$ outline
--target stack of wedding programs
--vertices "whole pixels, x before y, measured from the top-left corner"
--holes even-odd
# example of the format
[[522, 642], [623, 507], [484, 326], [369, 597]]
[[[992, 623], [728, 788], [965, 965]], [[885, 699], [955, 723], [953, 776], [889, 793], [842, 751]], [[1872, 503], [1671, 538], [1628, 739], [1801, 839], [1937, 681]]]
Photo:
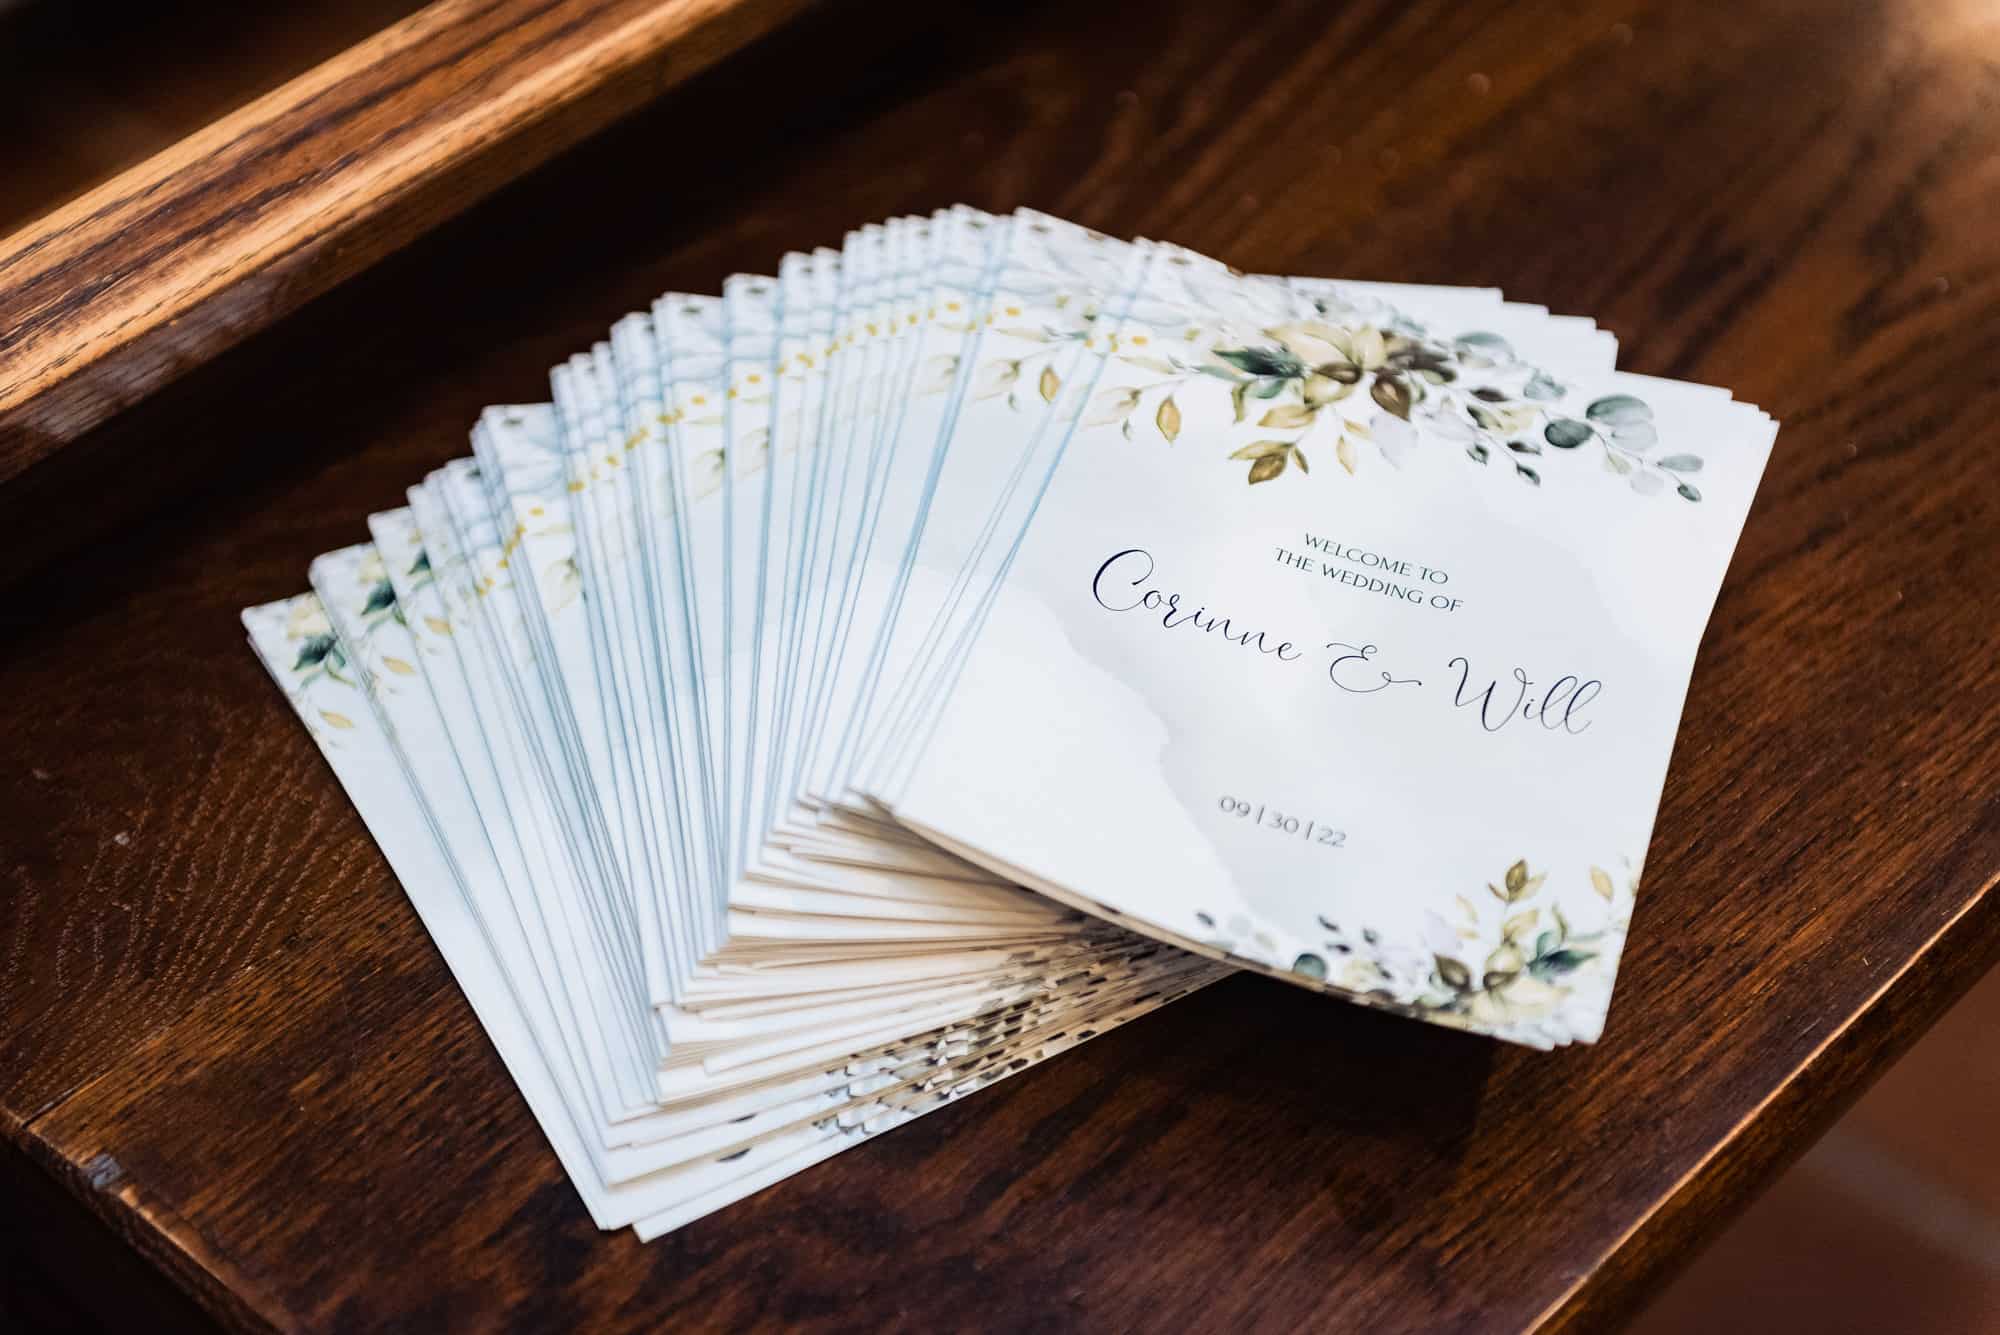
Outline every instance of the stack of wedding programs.
[[655, 1236], [1244, 967], [1418, 1018], [1543, 1047], [1599, 1034], [1699, 638], [1776, 431], [1772, 420], [1723, 391], [1617, 373], [1614, 340], [1591, 324], [1478, 290], [1248, 276], [1170, 244], [1120, 241], [1028, 210], [1000, 218], [962, 207], [868, 227], [706, 296], [667, 294], [552, 371], [549, 402], [485, 410], [470, 452], [408, 488], [408, 506], [368, 517], [366, 542], [313, 562], [310, 594], [244, 612], [252, 644], [328, 757], [599, 1224]]

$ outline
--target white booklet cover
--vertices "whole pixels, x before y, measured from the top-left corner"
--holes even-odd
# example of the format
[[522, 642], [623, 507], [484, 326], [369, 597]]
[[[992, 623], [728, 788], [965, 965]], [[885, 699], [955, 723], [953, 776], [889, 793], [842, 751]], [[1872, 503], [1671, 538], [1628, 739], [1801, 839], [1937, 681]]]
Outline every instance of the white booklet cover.
[[[1601, 1030], [1697, 646], [1776, 431], [1770, 418], [1711, 389], [1606, 372], [1574, 377], [1522, 361], [1504, 340], [1328, 302], [1316, 317], [1272, 325], [1230, 285], [1210, 285], [1216, 318], [1195, 329], [1128, 324], [1014, 551], [997, 598], [915, 763], [872, 793], [910, 828], [1029, 887], [1162, 939], [1366, 1003], [1536, 1046], [1595, 1039]], [[1154, 288], [1181, 283], [1185, 268], [1155, 266]]]
[[1249, 277], [1169, 244], [1122, 241], [1028, 210], [1000, 218], [961, 206], [856, 229], [840, 248], [786, 256], [714, 297], [669, 293], [551, 372], [550, 402], [487, 408], [472, 428], [473, 455], [439, 468], [309, 571], [314, 592], [246, 612], [253, 643], [355, 801], [599, 1224], [655, 1236], [1245, 967], [1423, 1018], [1543, 1047], [1599, 1034], [1696, 648], [1775, 429], [1724, 391], [1617, 374], [1608, 333], [1488, 290]]

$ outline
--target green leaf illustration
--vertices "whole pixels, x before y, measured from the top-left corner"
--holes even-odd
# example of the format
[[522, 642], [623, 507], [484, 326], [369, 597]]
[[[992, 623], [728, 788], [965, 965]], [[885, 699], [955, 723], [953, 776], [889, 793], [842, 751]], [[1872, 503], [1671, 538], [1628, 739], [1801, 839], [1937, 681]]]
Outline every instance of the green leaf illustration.
[[1307, 369], [1297, 357], [1284, 350], [1258, 347], [1248, 347], [1240, 349], [1216, 349], [1216, 356], [1250, 375], [1264, 377], [1295, 378], [1303, 375]]
[[1586, 415], [1591, 421], [1608, 424], [1615, 427], [1631, 426], [1651, 421], [1653, 415], [1650, 407], [1641, 400], [1631, 395], [1617, 394], [1596, 399], [1586, 409]]
[[318, 665], [330, 655], [334, 654], [337, 641], [333, 634], [329, 633], [314, 636], [304, 641], [301, 647], [293, 669], [295, 671]]
[[1478, 368], [1513, 360], [1513, 350], [1506, 340], [1497, 335], [1484, 332], [1469, 332], [1460, 335], [1453, 343], [1462, 365]]
[[1549, 444], [1560, 449], [1574, 449], [1589, 441], [1595, 434], [1592, 428], [1584, 422], [1567, 418], [1555, 418], [1545, 426], [1543, 434]]
[[1543, 981], [1549, 981], [1571, 972], [1595, 957], [1595, 953], [1566, 948], [1538, 957], [1528, 965], [1529, 973]]

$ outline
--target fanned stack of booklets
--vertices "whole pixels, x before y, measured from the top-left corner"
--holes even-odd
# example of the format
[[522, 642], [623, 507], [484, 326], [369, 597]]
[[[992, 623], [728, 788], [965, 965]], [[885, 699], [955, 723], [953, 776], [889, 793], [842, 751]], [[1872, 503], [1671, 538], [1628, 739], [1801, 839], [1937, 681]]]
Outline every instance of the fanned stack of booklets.
[[1607, 333], [1485, 290], [1247, 276], [1170, 244], [1121, 241], [1030, 211], [1000, 218], [963, 207], [871, 226], [707, 296], [668, 294], [553, 371], [548, 403], [486, 409], [470, 452], [410, 487], [407, 507], [368, 517], [369, 542], [316, 560], [309, 594], [244, 613], [253, 646], [326, 753], [598, 1223], [655, 1236], [1244, 967], [1413, 1018], [1543, 1047], [1599, 1035], [1699, 638], [1776, 432], [1772, 419], [1721, 390], [1618, 373]]

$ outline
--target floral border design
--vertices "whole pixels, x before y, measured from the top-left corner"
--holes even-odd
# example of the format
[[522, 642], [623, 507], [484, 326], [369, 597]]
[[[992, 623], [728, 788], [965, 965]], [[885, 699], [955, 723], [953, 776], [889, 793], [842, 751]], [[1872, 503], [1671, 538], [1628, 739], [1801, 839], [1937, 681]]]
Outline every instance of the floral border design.
[[1579, 1006], [1602, 1012], [1609, 1002], [1610, 976], [1622, 947], [1639, 881], [1636, 867], [1621, 885], [1599, 865], [1588, 867], [1588, 887], [1605, 905], [1602, 920], [1580, 931], [1553, 892], [1545, 893], [1549, 872], [1533, 870], [1523, 857], [1479, 893], [1456, 895], [1453, 919], [1431, 911], [1420, 944], [1403, 940], [1372, 927], [1349, 928], [1321, 915], [1315, 923], [1327, 935], [1323, 950], [1300, 952], [1288, 966], [1274, 962], [1275, 938], [1241, 916], [1222, 924], [1205, 911], [1195, 915], [1206, 935], [1192, 938], [1235, 961], [1299, 979], [1363, 1004], [1437, 1024], [1540, 1045], [1571, 1040]]
[[[1171, 446], [1182, 435], [1188, 395], [1227, 392], [1232, 423], [1266, 433], [1230, 449], [1227, 459], [1248, 465], [1245, 480], [1255, 486], [1292, 472], [1310, 473], [1310, 457], [1326, 449], [1350, 476], [1360, 471], [1369, 448], [1393, 467], [1425, 439], [1451, 445], [1481, 467], [1504, 459], [1516, 480], [1537, 487], [1550, 460], [1595, 455], [1605, 473], [1624, 480], [1635, 494], [1648, 497], [1671, 491], [1684, 502], [1699, 503], [1703, 456], [1686, 449], [1655, 453], [1661, 439], [1650, 404], [1626, 392], [1573, 401], [1573, 387], [1521, 358], [1502, 335], [1474, 330], [1444, 339], [1392, 308], [1367, 315], [1323, 297], [1311, 302], [1317, 316], [1268, 325], [1247, 336], [1217, 323], [1177, 330], [1128, 329], [1102, 336], [1105, 355], [1158, 377], [1148, 382], [1099, 388], [1079, 415], [1079, 427], [1117, 426], [1128, 441], [1144, 429]], [[974, 401], [1003, 396], [1013, 409], [1024, 407], [1016, 388], [1028, 381], [1039, 356], [1078, 341], [1098, 347], [1098, 310], [1062, 297], [1037, 327], [1020, 321], [997, 331], [1051, 347], [1019, 356], [993, 356], [977, 366], [967, 395]], [[928, 368], [920, 393], [943, 393], [953, 385], [957, 360]], [[1062, 381], [1045, 368], [1034, 382], [1043, 403], [1053, 403]]]
[[[1651, 456], [1660, 439], [1650, 406], [1632, 394], [1603, 395], [1577, 407], [1567, 402], [1572, 388], [1518, 357], [1504, 338], [1475, 330], [1443, 341], [1401, 316], [1384, 326], [1363, 322], [1298, 321], [1263, 329], [1260, 338], [1231, 346], [1216, 344], [1195, 359], [1124, 356], [1123, 361], [1167, 373], [1166, 380], [1104, 392], [1084, 426], [1117, 419], [1130, 439], [1133, 414], [1161, 387], [1168, 392], [1155, 400], [1154, 427], [1168, 444], [1177, 438], [1182, 415], [1174, 394], [1208, 377], [1228, 387], [1233, 421], [1275, 433], [1233, 449], [1228, 458], [1249, 464], [1246, 482], [1255, 485], [1308, 466], [1306, 443], [1329, 448], [1345, 473], [1356, 474], [1367, 442], [1392, 466], [1424, 438], [1452, 444], [1479, 466], [1505, 457], [1516, 479], [1539, 487], [1545, 460], [1585, 449], [1598, 455], [1606, 472], [1626, 479], [1634, 493], [1648, 497], [1672, 488], [1684, 501], [1699, 502], [1702, 494], [1691, 479], [1704, 465], [1700, 456], [1687, 451]], [[1342, 404], [1364, 399], [1373, 405], [1366, 417], [1350, 416]]]

